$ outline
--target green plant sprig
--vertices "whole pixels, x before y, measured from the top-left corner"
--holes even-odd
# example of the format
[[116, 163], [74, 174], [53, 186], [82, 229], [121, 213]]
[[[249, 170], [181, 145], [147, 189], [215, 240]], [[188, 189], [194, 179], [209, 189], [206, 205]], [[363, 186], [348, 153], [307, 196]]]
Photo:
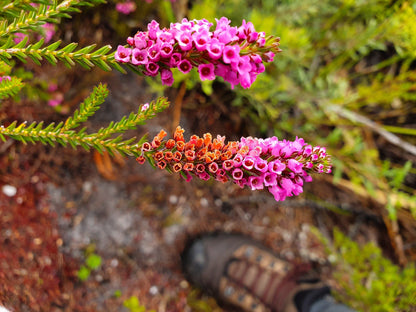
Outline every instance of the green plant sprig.
[[[89, 1], [77, 0], [65, 0], [58, 4], [56, 0], [51, 3], [45, 3], [39, 4], [37, 10], [30, 10], [26, 11], [22, 10], [11, 22], [6, 19], [0, 21], [0, 38], [18, 32], [25, 32], [28, 30], [36, 30], [36, 27], [43, 25], [47, 22], [54, 23], [58, 23], [60, 18], [72, 18], [68, 13], [81, 12], [77, 7], [82, 6], [93, 6], [106, 2], [103, 0], [93, 0]], [[16, 15], [16, 10], [9, 10], [11, 15]]]
[[[27, 126], [26, 121], [19, 124], [15, 121], [6, 127], [0, 125], [0, 138], [5, 142], [7, 137], [26, 143], [34, 143], [39, 142], [53, 146], [57, 143], [65, 146], [70, 145], [74, 148], [81, 146], [88, 151], [92, 148], [100, 152], [107, 151], [111, 156], [117, 152], [124, 156], [139, 156], [141, 153], [141, 145], [146, 140], [145, 136], [138, 140], [134, 137], [124, 139], [122, 135], [126, 130], [133, 129], [140, 125], [168, 107], [169, 103], [167, 99], [163, 97], [151, 102], [146, 110], [139, 109], [138, 113], [131, 113], [128, 117], [124, 116], [119, 122], [112, 122], [106, 127], [101, 129], [96, 133], [87, 133], [85, 127], [77, 131], [73, 130], [78, 127], [97, 111], [108, 95], [108, 90], [105, 85], [99, 84], [93, 91], [87, 99], [80, 105], [80, 109], [65, 121], [58, 124], [52, 123], [45, 127], [43, 122], [34, 122]], [[115, 138], [111, 136], [118, 134]]]
[[14, 44], [11, 38], [0, 48], [0, 59], [9, 64], [13, 57], [17, 58], [25, 63], [28, 57], [34, 61], [37, 65], [41, 65], [40, 61], [45, 59], [54, 66], [59, 61], [63, 62], [69, 68], [77, 63], [83, 67], [89, 69], [96, 66], [105, 71], [109, 71], [114, 68], [123, 73], [126, 72], [114, 58], [114, 52], [108, 54], [111, 50], [111, 46], [109, 45], [104, 46], [93, 52], [96, 46], [95, 44], [87, 46], [78, 50], [74, 50], [78, 47], [78, 43], [71, 43], [58, 50], [58, 48], [62, 41], [57, 41], [47, 46], [42, 48], [44, 41], [43, 39], [34, 44], [30, 44], [26, 46], [28, 39], [26, 36], [22, 41], [15, 45]]
[[15, 77], [11, 77], [11, 80], [3, 79], [0, 83], [0, 100], [3, 99], [16, 95], [23, 87], [24, 85], [20, 78]]
[[36, 11], [39, 9], [31, 4], [45, 4], [45, 5], [49, 4], [49, 0], [33, 0], [35, 1], [27, 0], [16, 0], [12, 2], [8, 1], [1, 0], [0, 3], [0, 16], [3, 16], [11, 18], [18, 18], [22, 11], [28, 12], [29, 11]]

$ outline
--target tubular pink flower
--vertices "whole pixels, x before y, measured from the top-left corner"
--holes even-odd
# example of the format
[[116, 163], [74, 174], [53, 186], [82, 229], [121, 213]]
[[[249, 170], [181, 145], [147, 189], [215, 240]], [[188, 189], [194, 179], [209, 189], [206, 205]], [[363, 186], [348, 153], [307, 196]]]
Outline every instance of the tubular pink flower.
[[223, 59], [224, 63], [229, 64], [233, 62], [238, 62], [240, 57], [239, 52], [240, 52], [240, 48], [238, 45], [228, 46], [225, 46], [223, 50]]
[[173, 47], [171, 43], [165, 42], [160, 46], [159, 54], [160, 53], [161, 58], [170, 58], [173, 53]]
[[192, 68], [192, 64], [187, 59], [183, 59], [185, 60], [180, 61], [178, 65], [178, 69], [183, 73], [185, 74], [189, 73]]
[[260, 190], [264, 188], [264, 186], [262, 176], [250, 176], [248, 179], [248, 184], [252, 190]]
[[126, 48], [120, 45], [119, 45], [116, 52], [114, 57], [115, 57], [116, 60], [123, 63], [127, 63], [130, 61], [130, 57], [131, 53], [132, 52], [130, 48]]
[[238, 181], [242, 179], [244, 174], [242, 170], [238, 168], [235, 168], [232, 173], [232, 177], [234, 181]]
[[[133, 37], [134, 39], [134, 46], [139, 49], [144, 49], [148, 47], [148, 33], [144, 32], [137, 32], [135, 36]], [[130, 43], [129, 43], [130, 45], [132, 44]]]
[[160, 45], [158, 44], [153, 44], [148, 50], [148, 55], [150, 62], [152, 62], [157, 63], [160, 59]]
[[207, 45], [207, 50], [209, 57], [213, 60], [217, 60], [220, 58], [221, 58], [224, 46], [224, 44], [220, 43], [218, 39], [214, 38], [212, 39], [211, 39]]
[[303, 164], [298, 161], [294, 159], [289, 159], [287, 163], [288, 168], [295, 173], [301, 173], [302, 171]]
[[183, 32], [176, 36], [178, 37], [176, 38], [180, 47], [182, 51], [188, 51], [192, 49], [192, 46], [193, 42], [192, 37], [189, 33]]
[[159, 70], [159, 65], [155, 63], [151, 62], [149, 62], [145, 67], [149, 76], [156, 76]]
[[167, 85], [170, 86], [172, 85], [174, 81], [173, 79], [173, 75], [170, 69], [162, 69], [161, 72], [161, 80], [163, 85]]
[[264, 185], [267, 186], [271, 186], [276, 185], [277, 181], [277, 174], [270, 172], [266, 172], [263, 177]]
[[132, 54], [131, 63], [134, 65], [144, 65], [148, 63], [148, 53], [146, 50], [142, 50], [135, 48], [134, 48], [132, 52]]
[[205, 51], [210, 40], [208, 31], [204, 29], [205, 30], [199, 31], [201, 32], [194, 33], [192, 37], [196, 48], [199, 51]]
[[154, 20], [148, 24], [148, 34], [149, 38], [153, 40], [157, 39], [157, 34], [159, 30], [160, 32], [159, 24]]
[[209, 64], [202, 64], [198, 66], [198, 70], [200, 77], [201, 80], [213, 80], [215, 79], [214, 66], [212, 63], [207, 63]]
[[267, 161], [259, 157], [256, 160], [255, 165], [254, 163], [254, 168], [259, 171], [264, 173], [265, 172], [268, 170], [268, 165]]
[[181, 59], [181, 54], [179, 53], [172, 53], [172, 54], [169, 60], [169, 65], [171, 68], [176, 67], [177, 67], [180, 62], [182, 58]]
[[246, 156], [243, 161], [242, 164], [242, 166], [246, 169], [250, 170], [253, 169], [255, 162], [256, 159], [254, 157], [250, 156]]

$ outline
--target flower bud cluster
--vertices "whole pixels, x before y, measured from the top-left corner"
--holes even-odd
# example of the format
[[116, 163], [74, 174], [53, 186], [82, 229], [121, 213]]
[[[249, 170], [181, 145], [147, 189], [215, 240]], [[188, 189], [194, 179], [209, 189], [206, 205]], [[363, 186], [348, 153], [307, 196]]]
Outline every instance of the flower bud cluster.
[[322, 146], [313, 147], [305, 143], [303, 139], [297, 138], [293, 141], [279, 140], [275, 137], [264, 139], [248, 137], [243, 137], [238, 141], [225, 142], [225, 137], [219, 136], [213, 139], [210, 133], [204, 134], [202, 138], [194, 135], [186, 142], [183, 136], [184, 130], [179, 127], [175, 131], [173, 139], [165, 140], [166, 132], [162, 130], [151, 142], [145, 142], [142, 146], [142, 155], [135, 159], [142, 165], [146, 159], [157, 167], [173, 172], [178, 172], [188, 181], [194, 176], [206, 181], [212, 178], [222, 182], [232, 181], [242, 187], [247, 186], [253, 190], [268, 189], [277, 201], [282, 201], [287, 197], [298, 195], [303, 192], [303, 183], [312, 181], [310, 173], [314, 172], [321, 173], [331, 173], [330, 157]]
[[257, 32], [251, 22], [243, 22], [240, 27], [230, 27], [230, 21], [225, 17], [216, 20], [216, 27], [214, 31], [209, 31], [213, 24], [204, 19], [188, 21], [185, 17], [181, 23], [172, 23], [169, 29], [160, 29], [159, 24], [154, 20], [148, 24], [147, 32], [139, 31], [133, 36], [127, 39], [128, 46], [119, 45], [115, 54], [115, 59], [119, 62], [131, 64], [138, 67], [145, 75], [154, 76], [160, 74], [163, 85], [172, 85], [174, 80], [171, 69], [176, 68], [184, 73], [190, 72], [193, 68], [197, 68], [201, 80], [214, 80], [218, 75], [233, 86], [240, 84], [244, 88], [249, 88], [259, 74], [265, 71], [264, 62], [272, 62], [276, 52], [280, 52], [279, 45], [280, 38], [271, 36], [266, 38], [264, 32]]

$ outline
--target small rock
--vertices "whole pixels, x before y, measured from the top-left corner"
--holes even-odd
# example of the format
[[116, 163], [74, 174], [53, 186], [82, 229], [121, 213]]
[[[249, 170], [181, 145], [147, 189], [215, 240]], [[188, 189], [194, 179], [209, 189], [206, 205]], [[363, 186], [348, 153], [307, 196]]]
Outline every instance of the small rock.
[[17, 188], [11, 185], [4, 185], [2, 188], [3, 193], [7, 196], [10, 197], [11, 197], [15, 196], [17, 192]]

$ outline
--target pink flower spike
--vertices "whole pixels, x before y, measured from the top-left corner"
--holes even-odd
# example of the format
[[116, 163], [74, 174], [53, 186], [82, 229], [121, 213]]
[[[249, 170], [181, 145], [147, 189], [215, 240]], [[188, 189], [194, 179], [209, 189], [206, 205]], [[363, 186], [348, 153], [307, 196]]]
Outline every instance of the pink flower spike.
[[148, 57], [147, 59], [148, 54], [146, 50], [142, 50], [135, 48], [134, 48], [132, 52], [132, 56], [131, 63], [134, 65], [144, 65], [148, 63]]
[[228, 45], [224, 47], [223, 52], [223, 61], [228, 64], [232, 62], [238, 62], [240, 57], [239, 53], [240, 51], [240, 46], [237, 45], [229, 46]]
[[192, 68], [192, 64], [186, 58], [179, 63], [177, 68], [183, 73], [186, 74], [190, 72]]
[[130, 61], [130, 57], [131, 53], [132, 52], [130, 48], [125, 48], [124, 46], [120, 45], [119, 45], [115, 54], [115, 56], [114, 56], [117, 61], [124, 63], [126, 63]]
[[198, 70], [200, 77], [201, 80], [213, 80], [215, 79], [215, 75], [214, 70], [215, 68], [213, 64], [211, 63], [207, 63], [209, 64], [202, 64], [198, 66]]

